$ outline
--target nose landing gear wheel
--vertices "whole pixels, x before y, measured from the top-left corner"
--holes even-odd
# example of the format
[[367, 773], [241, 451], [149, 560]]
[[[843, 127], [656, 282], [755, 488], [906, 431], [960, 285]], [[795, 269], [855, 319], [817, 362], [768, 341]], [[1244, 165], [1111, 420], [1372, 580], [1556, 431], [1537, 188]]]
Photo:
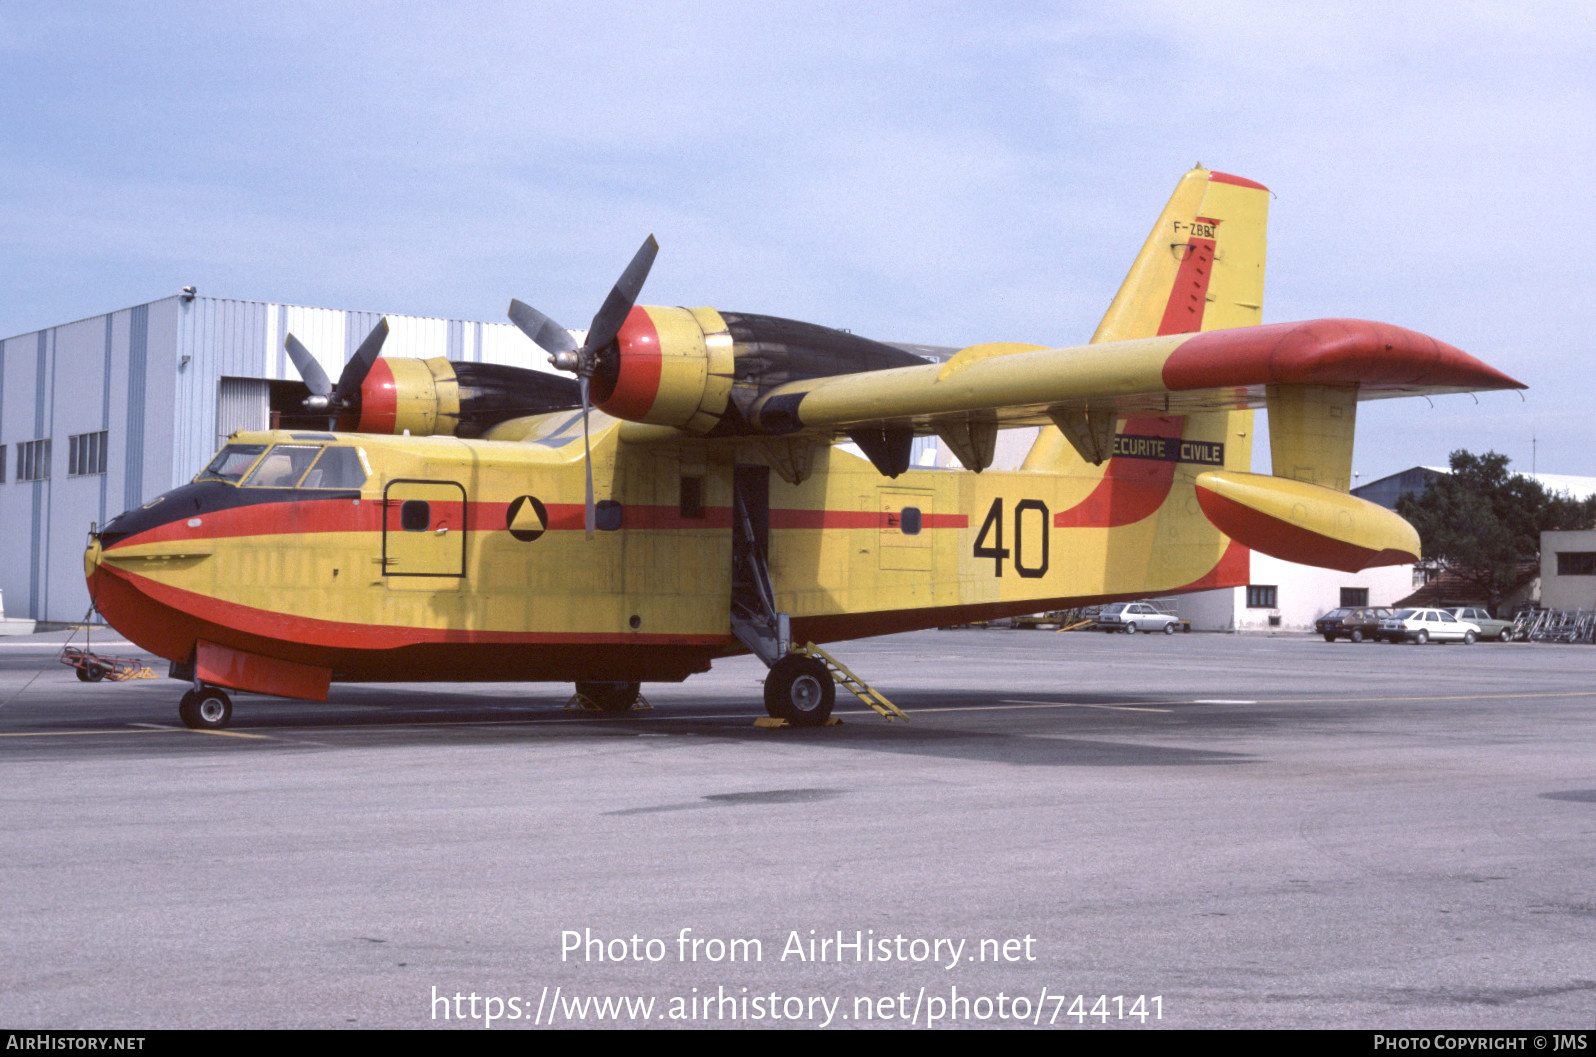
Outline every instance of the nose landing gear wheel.
[[577, 682], [575, 688], [577, 693], [589, 700], [601, 711], [609, 713], [620, 713], [628, 711], [636, 703], [640, 690], [640, 684], [636, 682]]
[[198, 691], [190, 690], [180, 699], [179, 714], [184, 724], [191, 729], [202, 730], [222, 730], [230, 724], [232, 709], [230, 698], [220, 689], [208, 687]]
[[794, 654], [782, 658], [769, 671], [764, 682], [764, 700], [769, 715], [785, 720], [793, 726], [822, 726], [829, 719], [835, 701], [835, 683], [825, 664], [812, 657]]

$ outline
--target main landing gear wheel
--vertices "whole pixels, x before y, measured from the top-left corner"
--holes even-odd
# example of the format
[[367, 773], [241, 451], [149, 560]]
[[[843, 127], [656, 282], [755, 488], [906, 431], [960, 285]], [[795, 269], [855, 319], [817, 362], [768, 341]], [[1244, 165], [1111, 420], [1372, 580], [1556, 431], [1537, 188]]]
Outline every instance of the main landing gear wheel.
[[578, 682], [575, 686], [576, 692], [591, 702], [601, 711], [609, 713], [620, 713], [628, 711], [637, 701], [640, 690], [640, 684], [636, 682]]
[[810, 656], [793, 654], [782, 658], [769, 671], [764, 682], [765, 705], [770, 716], [784, 720], [793, 726], [822, 726], [829, 719], [835, 702], [835, 683], [825, 664]]
[[222, 690], [212, 687], [207, 687], [198, 691], [190, 690], [181, 699], [179, 710], [180, 717], [187, 727], [198, 730], [222, 730], [231, 723], [232, 705], [229, 697]]

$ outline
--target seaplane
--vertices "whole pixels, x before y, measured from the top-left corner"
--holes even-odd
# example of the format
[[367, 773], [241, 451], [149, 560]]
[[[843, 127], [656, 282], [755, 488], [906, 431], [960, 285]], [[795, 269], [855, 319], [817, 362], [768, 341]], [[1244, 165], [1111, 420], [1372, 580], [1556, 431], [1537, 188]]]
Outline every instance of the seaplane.
[[[1417, 560], [1419, 537], [1397, 514], [1349, 494], [1356, 411], [1361, 400], [1523, 388], [1522, 384], [1453, 346], [1397, 325], [1339, 318], [1262, 323], [1269, 191], [1248, 179], [1198, 167], [1182, 176], [1089, 343], [1067, 348], [1002, 340], [959, 349], [942, 360], [825, 326], [742, 312], [636, 304], [659, 249], [650, 236], [581, 333], [516, 300], [508, 315], [559, 371], [379, 355], [387, 324], [379, 324], [333, 382], [296, 338], [286, 344], [308, 390], [297, 427], [234, 434], [193, 480], [113, 519], [91, 535], [84, 562], [93, 604], [106, 621], [187, 684], [178, 712], [188, 726], [216, 730], [232, 721], [231, 691], [324, 701], [333, 682], [568, 681], [593, 709], [628, 711], [647, 682], [679, 682], [734, 654], [753, 653], [767, 666], [763, 697], [769, 715], [799, 727], [827, 723], [845, 670], [824, 646], [868, 636], [1086, 605], [1246, 585], [1251, 551], [1342, 571]], [[1040, 427], [1018, 471], [992, 469], [999, 430]], [[911, 466], [915, 438], [937, 436], [958, 466]], [[1271, 474], [1253, 473], [1254, 410], [1267, 408]]]

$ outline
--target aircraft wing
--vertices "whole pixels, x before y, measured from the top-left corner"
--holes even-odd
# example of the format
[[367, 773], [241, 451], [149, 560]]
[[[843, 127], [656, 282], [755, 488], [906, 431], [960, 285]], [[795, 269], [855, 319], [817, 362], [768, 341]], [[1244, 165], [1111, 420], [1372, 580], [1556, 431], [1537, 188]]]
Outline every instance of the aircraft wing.
[[1055, 348], [1009, 344], [980, 345], [964, 349], [943, 363], [797, 381], [773, 389], [754, 404], [752, 418], [768, 434], [849, 435], [872, 428], [910, 428], [921, 434], [976, 420], [1004, 427], [1055, 422], [1080, 414], [1179, 415], [1267, 406], [1271, 387], [1355, 390], [1357, 400], [1527, 387], [1453, 346], [1402, 327], [1356, 320], [1325, 319]]

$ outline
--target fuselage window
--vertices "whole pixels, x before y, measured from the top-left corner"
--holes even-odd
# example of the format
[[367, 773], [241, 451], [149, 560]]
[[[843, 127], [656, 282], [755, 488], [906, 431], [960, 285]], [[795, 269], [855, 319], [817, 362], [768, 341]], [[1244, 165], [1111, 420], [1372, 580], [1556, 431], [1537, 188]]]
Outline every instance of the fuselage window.
[[300, 488], [315, 489], [358, 489], [364, 485], [367, 475], [354, 448], [344, 447], [327, 447], [300, 484]]
[[222, 480], [236, 484], [266, 449], [266, 445], [254, 444], [230, 444], [225, 446], [205, 469], [195, 478], [196, 482], [208, 480]]
[[906, 535], [918, 535], [922, 528], [922, 511], [917, 507], [903, 507], [900, 514], [901, 530]]
[[418, 532], [426, 531], [430, 526], [430, 506], [427, 501], [415, 500], [407, 500], [402, 503], [400, 511], [401, 528], [405, 531]]
[[294, 488], [323, 448], [319, 446], [277, 445], [261, 460], [257, 466], [242, 483], [242, 487], [273, 488]]

